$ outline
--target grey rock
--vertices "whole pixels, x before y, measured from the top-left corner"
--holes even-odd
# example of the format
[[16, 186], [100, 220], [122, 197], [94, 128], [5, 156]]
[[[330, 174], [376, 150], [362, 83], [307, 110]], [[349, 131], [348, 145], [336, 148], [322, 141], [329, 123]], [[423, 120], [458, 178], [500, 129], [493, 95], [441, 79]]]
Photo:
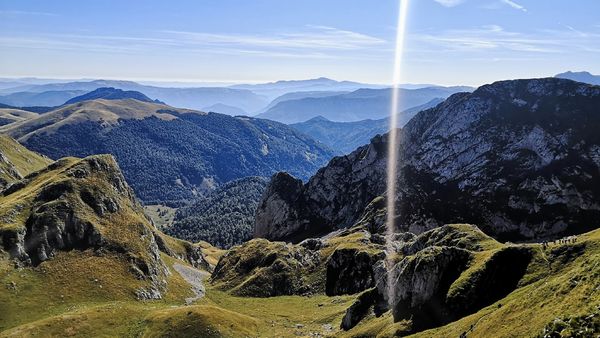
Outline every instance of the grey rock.
[[325, 291], [328, 296], [358, 293], [375, 285], [375, 279], [372, 267], [374, 263], [384, 258], [384, 253], [372, 254], [362, 250], [353, 248], [344, 248], [336, 250], [329, 258], [327, 262], [326, 284]]
[[[564, 233], [581, 233], [597, 227], [600, 214], [600, 144], [597, 131], [600, 121], [600, 88], [568, 80], [548, 78], [544, 79], [503, 81], [483, 86], [472, 93], [455, 94], [436, 107], [419, 112], [400, 132], [396, 231], [421, 233], [449, 223], [468, 223], [480, 225], [485, 232], [503, 240], [539, 238]], [[292, 199], [280, 192], [276, 195], [265, 193], [259, 210], [286, 210], [280, 213], [264, 212], [256, 220], [257, 235], [266, 238], [298, 241], [309, 236], [364, 222], [372, 232], [382, 232], [383, 220], [364, 210], [377, 197], [385, 194], [387, 136], [374, 137], [370, 144], [359, 148], [349, 155], [334, 158], [304, 185], [294, 186]]]

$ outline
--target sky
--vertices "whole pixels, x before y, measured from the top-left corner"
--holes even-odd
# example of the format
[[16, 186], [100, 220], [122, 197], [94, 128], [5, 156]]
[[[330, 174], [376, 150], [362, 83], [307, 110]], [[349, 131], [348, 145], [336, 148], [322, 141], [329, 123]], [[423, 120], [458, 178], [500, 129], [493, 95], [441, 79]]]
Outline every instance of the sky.
[[[323, 77], [372, 83], [390, 84], [392, 79], [395, 33], [399, 0], [187, 0], [183, 1], [123, 0], [0, 0], [0, 77], [85, 78], [200, 82], [249, 83]], [[445, 85], [478, 85], [504, 79], [552, 76], [566, 70], [600, 72], [600, 0], [410, 0], [405, 51], [402, 64], [402, 81], [406, 83], [429, 83]]]

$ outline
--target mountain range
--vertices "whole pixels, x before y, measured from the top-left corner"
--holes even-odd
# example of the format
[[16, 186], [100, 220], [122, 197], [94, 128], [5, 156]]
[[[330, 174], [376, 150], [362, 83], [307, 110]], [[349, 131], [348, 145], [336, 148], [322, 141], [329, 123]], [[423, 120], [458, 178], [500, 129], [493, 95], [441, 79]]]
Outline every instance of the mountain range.
[[[298, 336], [383, 337], [553, 337], [570, 336], [593, 337], [599, 332], [598, 283], [597, 263], [600, 256], [599, 197], [600, 140], [598, 136], [600, 87], [559, 79], [501, 81], [480, 87], [472, 93], [456, 93], [440, 104], [418, 113], [401, 129], [396, 231], [392, 236], [386, 230], [385, 176], [387, 135], [379, 136], [350, 154], [334, 158], [305, 184], [286, 173], [277, 173], [266, 187], [264, 178], [245, 178], [226, 183], [182, 209], [177, 219], [192, 218], [189, 229], [199, 229], [228, 245], [242, 228], [225, 223], [221, 234], [209, 217], [215, 212], [246, 221], [251, 201], [261, 194], [254, 232], [258, 237], [222, 251], [205, 242], [195, 244], [166, 235], [149, 220], [130, 185], [144, 177], [123, 173], [124, 166], [110, 154], [52, 160], [29, 150], [9, 137], [0, 135], [0, 174], [5, 174], [0, 199], [0, 335], [8, 337], [39, 336], [67, 336], [294, 337]], [[200, 144], [178, 129], [162, 134], [163, 123], [193, 123], [200, 127], [231, 132], [219, 135], [241, 146], [252, 128], [241, 128], [239, 120], [254, 126], [265, 124], [257, 133], [280, 143], [293, 137], [284, 125], [257, 119], [203, 113], [129, 99], [97, 99], [66, 105], [45, 114], [5, 126], [23, 142], [43, 136], [51, 148], [63, 134], [85, 147], [100, 141], [110, 144], [124, 124], [155, 122], [115, 140], [133, 160], [152, 153], [159, 144], [171, 145], [173, 132], [196, 148], [213, 145], [208, 141]], [[245, 152], [243, 162], [228, 156], [227, 144], [219, 143], [228, 166], [241, 167], [255, 159]], [[143, 153], [130, 148], [139, 138], [153, 140]], [[192, 151], [183, 154], [189, 163], [199, 162]], [[172, 159], [158, 164], [177, 168], [179, 163]], [[199, 217], [208, 227], [198, 227], [192, 217]], [[459, 221], [478, 222], [473, 224], [444, 224]], [[84, 129], [77, 135], [68, 127]], [[107, 135], [102, 140], [94, 128]], [[262, 144], [248, 144], [258, 150]]]
[[279, 103], [284, 101], [297, 100], [305, 98], [316, 98], [333, 96], [350, 93], [346, 91], [300, 91], [298, 92], [289, 92], [277, 97], [270, 102], [269, 105], [262, 109], [259, 113], [263, 113], [267, 111]]
[[363, 88], [385, 88], [381, 85], [372, 85], [346, 81], [337, 81], [325, 78], [309, 80], [280, 81], [271, 83], [257, 84], [242, 84], [225, 87], [162, 87], [150, 85], [143, 85], [132, 81], [112, 80], [87, 80], [71, 81], [63, 80], [21, 79], [0, 81], [0, 103], [18, 107], [35, 106], [58, 106], [75, 97], [104, 87], [111, 87], [128, 91], [136, 91], [170, 105], [193, 109], [213, 111], [233, 115], [246, 115], [264, 111], [270, 101], [280, 96], [294, 92], [337, 91], [348, 91]]
[[568, 71], [568, 72], [557, 74], [555, 77], [559, 78], [568, 79], [579, 82], [591, 84], [596, 85], [600, 85], [600, 75], [592, 75], [591, 73], [583, 71], [581, 72], [574, 72]]
[[[303, 122], [315, 117], [320, 116], [335, 122], [353, 122], [368, 119], [381, 119], [390, 115], [391, 89], [386, 89], [361, 89], [345, 94], [321, 97], [308, 97], [280, 102], [263, 113], [257, 115], [257, 117], [269, 119], [289, 124]], [[429, 87], [417, 89], [400, 89], [400, 102], [399, 107], [401, 111], [428, 103], [433, 100], [445, 98], [457, 92], [470, 91], [471, 87]]]
[[258, 84], [242, 84], [230, 86], [230, 88], [249, 90], [258, 94], [267, 97], [270, 101], [287, 93], [296, 92], [320, 92], [324, 91], [328, 92], [335, 91], [354, 91], [363, 88], [380, 89], [388, 86], [361, 83], [349, 81], [338, 81], [323, 77], [319, 78], [306, 80], [287, 80]]
[[[505, 81], [483, 86], [472, 93], [457, 93], [435, 107], [418, 113], [401, 131], [397, 210], [397, 231], [420, 233], [448, 223], [464, 222], [477, 224], [487, 233], [503, 240], [545, 238], [583, 232], [600, 227], [600, 184], [598, 172], [600, 165], [600, 138], [596, 130], [600, 123], [600, 87], [557, 78]], [[368, 205], [385, 193], [387, 140], [385, 135], [373, 139], [371, 143], [346, 156], [336, 157], [305, 184], [285, 173], [279, 173], [273, 177], [256, 214], [255, 236], [278, 240], [299, 240], [351, 225], [360, 220]], [[379, 223], [370, 226], [383, 226]]]
[[285, 125], [271, 121], [246, 117], [232, 117], [227, 115], [175, 108], [163, 104], [127, 98], [111, 100], [97, 99], [68, 104], [33, 118], [0, 127], [0, 133], [11, 135], [29, 148], [55, 159], [68, 156], [83, 157], [96, 154], [113, 154], [136, 193], [145, 202], [178, 203], [210, 190], [222, 183], [248, 176], [268, 176], [280, 170], [286, 170], [300, 177], [308, 178], [334, 155], [332, 150]]
[[[103, 80], [95, 80], [91, 81], [81, 81], [61, 83], [39, 84], [27, 85], [1, 90], [5, 95], [0, 98], [0, 102], [11, 105], [26, 106], [54, 106], [59, 105], [76, 96], [105, 87], [110, 87], [128, 91], [137, 91], [149, 97], [165, 102], [170, 105], [195, 109], [201, 109], [208, 106], [220, 103], [238, 107], [246, 111], [257, 111], [268, 104], [267, 99], [248, 90], [240, 89], [217, 87], [189, 88], [171, 88], [142, 85], [131, 81]], [[14, 101], [13, 96], [38, 97], [45, 98], [34, 101]]]
[[[90, 80], [82, 81], [28, 79], [0, 81], [0, 103], [13, 107], [29, 107], [23, 109], [43, 114], [51, 109], [43, 107], [58, 107], [74, 98], [101, 88], [112, 88], [128, 91], [135, 91], [153, 99], [174, 106], [233, 115], [246, 115], [267, 114], [262, 117], [287, 123], [302, 122], [319, 115], [326, 115], [327, 111], [315, 114], [304, 110], [317, 108], [300, 104], [295, 100], [308, 99], [324, 99], [325, 97], [340, 96], [339, 102], [322, 103], [322, 107], [332, 112], [326, 118], [336, 121], [352, 121], [369, 118], [374, 119], [381, 118], [385, 115], [382, 111], [386, 110], [386, 86], [365, 84], [347, 81], [337, 81], [325, 78], [308, 80], [282, 81], [260, 84], [234, 85], [227, 87], [161, 87], [120, 80]], [[436, 97], [443, 98], [454, 92], [472, 90], [468, 87], [441, 87], [431, 86], [426, 88], [416, 85], [406, 89], [409, 94], [403, 109], [422, 104]], [[371, 114], [358, 112], [363, 109], [375, 111]], [[283, 110], [289, 109], [291, 117], [285, 117]], [[382, 94], [377, 94], [377, 90], [382, 90]]]
[[0, 102], [14, 107], [37, 106], [58, 106], [75, 97], [86, 93], [88, 90], [80, 89], [75, 89], [73, 90], [51, 90], [39, 92], [35, 92], [21, 91], [1, 96], [0, 97]]
[[[318, 116], [307, 121], [299, 123], [290, 124], [291, 127], [325, 144], [340, 154], [348, 154], [363, 145], [368, 144], [371, 139], [376, 135], [386, 133], [390, 128], [390, 123], [389, 118], [374, 120], [370, 119], [352, 122], [337, 122], [331, 121], [321, 116]], [[415, 115], [422, 110], [428, 109], [442, 102], [444, 99], [434, 99], [424, 104], [411, 108], [398, 115], [398, 127], [402, 127]]]

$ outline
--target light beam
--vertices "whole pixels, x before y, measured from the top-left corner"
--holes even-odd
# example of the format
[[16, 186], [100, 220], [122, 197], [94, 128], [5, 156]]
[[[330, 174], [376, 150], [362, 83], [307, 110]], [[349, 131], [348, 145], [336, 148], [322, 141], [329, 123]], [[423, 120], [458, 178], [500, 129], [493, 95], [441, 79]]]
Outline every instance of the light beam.
[[393, 264], [393, 259], [395, 252], [393, 244], [393, 239], [396, 228], [395, 222], [396, 214], [395, 205], [398, 162], [398, 126], [399, 102], [400, 98], [399, 89], [401, 78], [402, 60], [404, 52], [404, 45], [406, 34], [406, 23], [409, 0], [400, 0], [396, 36], [394, 66], [391, 101], [390, 118], [390, 130], [388, 138], [387, 184], [386, 205], [387, 203], [386, 234], [387, 268], [388, 272], [387, 277], [387, 284], [388, 302], [392, 311], [395, 300]]

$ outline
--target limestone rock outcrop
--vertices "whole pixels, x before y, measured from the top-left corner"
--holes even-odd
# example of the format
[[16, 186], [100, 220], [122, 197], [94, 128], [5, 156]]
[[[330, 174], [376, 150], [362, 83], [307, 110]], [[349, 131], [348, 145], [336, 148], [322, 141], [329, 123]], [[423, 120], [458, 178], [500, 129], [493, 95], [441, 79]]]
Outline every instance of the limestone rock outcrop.
[[181, 254], [171, 250], [145, 216], [142, 208], [123, 176], [113, 157], [108, 155], [97, 155], [82, 159], [68, 158], [54, 162], [44, 169], [37, 171], [14, 183], [2, 192], [0, 199], [0, 250], [5, 250], [17, 265], [38, 265], [52, 258], [62, 251], [81, 250], [91, 250], [95, 255], [114, 254], [122, 257], [129, 263], [129, 271], [138, 279], [147, 282], [135, 292], [139, 299], [160, 299], [166, 288], [166, 276], [170, 273], [161, 257], [161, 251], [174, 256], [181, 256], [195, 266], [202, 266], [203, 258], [201, 252], [192, 248]]
[[[418, 234], [445, 224], [454, 223], [477, 223], [486, 233], [503, 240], [542, 238], [588, 231], [600, 225], [600, 135], [597, 131], [600, 121], [600, 87], [562, 79], [541, 79], [502, 81], [480, 87], [472, 93], [455, 94], [436, 107], [419, 112], [401, 131], [398, 145], [400, 150], [396, 204], [398, 231]], [[349, 155], [335, 158], [304, 185], [295, 184], [293, 198], [288, 198], [281, 192], [272, 195], [273, 188], [263, 196], [256, 221], [256, 236], [279, 240], [302, 240], [302, 232], [308, 236], [350, 226], [360, 220], [366, 207], [377, 197], [385, 194], [385, 176], [387, 139], [387, 135], [375, 137], [370, 144], [359, 148]], [[271, 184], [276, 187], [278, 175]], [[268, 212], [281, 209], [286, 211]]]

